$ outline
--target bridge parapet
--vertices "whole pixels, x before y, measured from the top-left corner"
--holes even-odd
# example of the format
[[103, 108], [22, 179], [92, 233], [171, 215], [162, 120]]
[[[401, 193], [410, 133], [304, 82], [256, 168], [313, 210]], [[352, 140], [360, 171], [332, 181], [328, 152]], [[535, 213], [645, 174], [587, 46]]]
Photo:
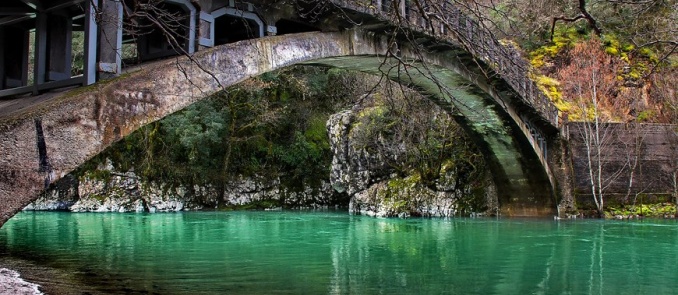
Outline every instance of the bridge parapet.
[[524, 118], [533, 121], [542, 121], [540, 125], [546, 125], [555, 131], [559, 126], [559, 114], [558, 110], [548, 97], [540, 90], [535, 82], [530, 79], [530, 66], [517, 49], [501, 42], [489, 30], [476, 20], [465, 14], [452, 0], [420, 0], [416, 1], [396, 0], [373, 0], [369, 1], [351, 0], [332, 0], [331, 2], [339, 8], [352, 10], [373, 15], [396, 24], [401, 25], [417, 33], [422, 33], [440, 40], [444, 40], [461, 46], [502, 78], [513, 90], [527, 107], [526, 110], [533, 110], [537, 113], [535, 118]]

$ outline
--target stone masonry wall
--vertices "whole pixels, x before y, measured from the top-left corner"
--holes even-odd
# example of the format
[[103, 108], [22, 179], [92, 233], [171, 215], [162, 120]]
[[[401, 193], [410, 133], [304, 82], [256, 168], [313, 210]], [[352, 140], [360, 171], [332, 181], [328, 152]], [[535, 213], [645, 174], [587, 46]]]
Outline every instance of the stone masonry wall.
[[[671, 201], [676, 191], [676, 175], [678, 171], [678, 125], [605, 123], [600, 125], [597, 134], [601, 140], [600, 148], [601, 153], [603, 193], [607, 204], [611, 205], [638, 202], [656, 202]], [[563, 133], [567, 137], [572, 158], [574, 195], [579, 208], [595, 207], [591, 193], [591, 179], [589, 171], [588, 158], [589, 151], [595, 156], [596, 144], [587, 144], [586, 129], [592, 126], [577, 122], [568, 124]], [[596, 131], [588, 134], [596, 135]]]

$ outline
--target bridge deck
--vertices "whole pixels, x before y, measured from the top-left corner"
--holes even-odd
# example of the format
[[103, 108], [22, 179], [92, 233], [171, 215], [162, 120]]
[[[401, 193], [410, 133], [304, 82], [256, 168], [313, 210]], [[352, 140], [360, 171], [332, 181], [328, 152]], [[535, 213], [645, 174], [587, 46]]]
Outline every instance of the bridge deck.
[[[83, 87], [78, 85], [59, 88], [54, 88], [37, 95], [29, 93], [12, 97], [6, 97], [0, 98], [0, 124], [14, 117], [22, 117], [33, 109], [46, 105], [64, 95], [66, 95], [71, 91]], [[145, 68], [151, 68], [157, 65], [165, 63], [167, 60], [176, 59], [176, 57], [170, 57], [168, 58], [151, 61], [128, 67], [122, 68], [122, 74], [126, 74], [139, 71]]]

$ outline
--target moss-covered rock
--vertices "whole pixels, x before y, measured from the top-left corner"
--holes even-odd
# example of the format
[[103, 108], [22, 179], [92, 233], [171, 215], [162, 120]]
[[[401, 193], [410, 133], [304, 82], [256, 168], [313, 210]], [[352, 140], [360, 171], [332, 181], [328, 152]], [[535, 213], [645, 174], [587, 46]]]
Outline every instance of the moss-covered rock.
[[327, 126], [333, 158], [330, 173], [330, 180], [335, 190], [347, 193], [350, 198], [349, 211], [354, 214], [382, 217], [409, 216], [442, 217], [483, 212], [493, 207], [488, 200], [496, 199], [496, 195], [485, 193], [492, 192], [492, 182], [486, 178], [483, 159], [448, 114], [434, 104], [424, 102], [423, 98], [407, 93], [386, 98], [382, 95], [374, 95], [361, 99], [361, 103], [348, 110], [330, 116]]

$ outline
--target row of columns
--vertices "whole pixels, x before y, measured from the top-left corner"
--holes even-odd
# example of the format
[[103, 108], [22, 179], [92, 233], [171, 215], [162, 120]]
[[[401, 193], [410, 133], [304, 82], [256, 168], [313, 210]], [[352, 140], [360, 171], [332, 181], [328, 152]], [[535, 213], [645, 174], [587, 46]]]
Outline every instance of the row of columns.
[[538, 128], [536, 128], [532, 122], [524, 116], [521, 116], [521, 118], [527, 128], [531, 136], [527, 138], [531, 141], [531, 144], [535, 147], [535, 151], [537, 147], [538, 147], [542, 154], [541, 155], [544, 159], [548, 159], [548, 146], [547, 139]]
[[[55, 3], [48, 1], [31, 1], [35, 13], [14, 18], [4, 17], [0, 26], [0, 97], [26, 93], [32, 93], [36, 94], [47, 89], [77, 85], [87, 85], [95, 82], [96, 40], [97, 26], [95, 20], [94, 8], [90, 1], [80, 0], [67, 3], [59, 2], [53, 6], [48, 6]], [[83, 31], [85, 36], [84, 49], [83, 74], [76, 77], [72, 76], [72, 39], [74, 30]], [[81, 5], [84, 11], [78, 13], [73, 9], [74, 5]], [[34, 35], [33, 46], [30, 45], [30, 34], [32, 30]], [[29, 69], [29, 58], [32, 51], [32, 68]], [[73, 24], [77, 19], [78, 25]]]
[[[137, 46], [137, 59], [143, 61], [179, 54], [191, 54], [200, 48], [210, 47], [226, 43], [217, 39], [216, 30], [217, 19], [224, 17], [241, 20], [257, 28], [250, 33], [253, 37], [260, 37], [277, 34], [275, 26], [268, 25], [255, 13], [251, 4], [236, 4], [234, 0], [229, 1], [226, 7], [200, 11], [188, 0], [164, 0], [174, 9], [188, 16], [178, 31], [183, 35], [174, 37], [180, 41], [181, 50], [170, 44], [162, 33], [157, 31], [138, 36], [127, 35], [123, 30], [124, 11], [127, 9], [123, 0], [69, 0], [69, 6], [48, 7], [52, 0], [30, 1], [36, 4], [34, 14], [4, 21], [0, 18], [0, 98], [23, 93], [37, 94], [48, 89], [79, 85], [90, 85], [101, 79], [111, 78], [122, 73], [122, 50], [124, 42], [134, 42]], [[85, 35], [83, 75], [72, 76], [72, 39], [74, 30], [83, 30]], [[32, 50], [33, 57], [33, 73], [29, 78], [29, 54]], [[29, 35], [32, 30], [35, 35], [33, 48], [29, 48]], [[215, 0], [201, 0], [212, 5]], [[223, 28], [223, 33], [230, 28]]]

